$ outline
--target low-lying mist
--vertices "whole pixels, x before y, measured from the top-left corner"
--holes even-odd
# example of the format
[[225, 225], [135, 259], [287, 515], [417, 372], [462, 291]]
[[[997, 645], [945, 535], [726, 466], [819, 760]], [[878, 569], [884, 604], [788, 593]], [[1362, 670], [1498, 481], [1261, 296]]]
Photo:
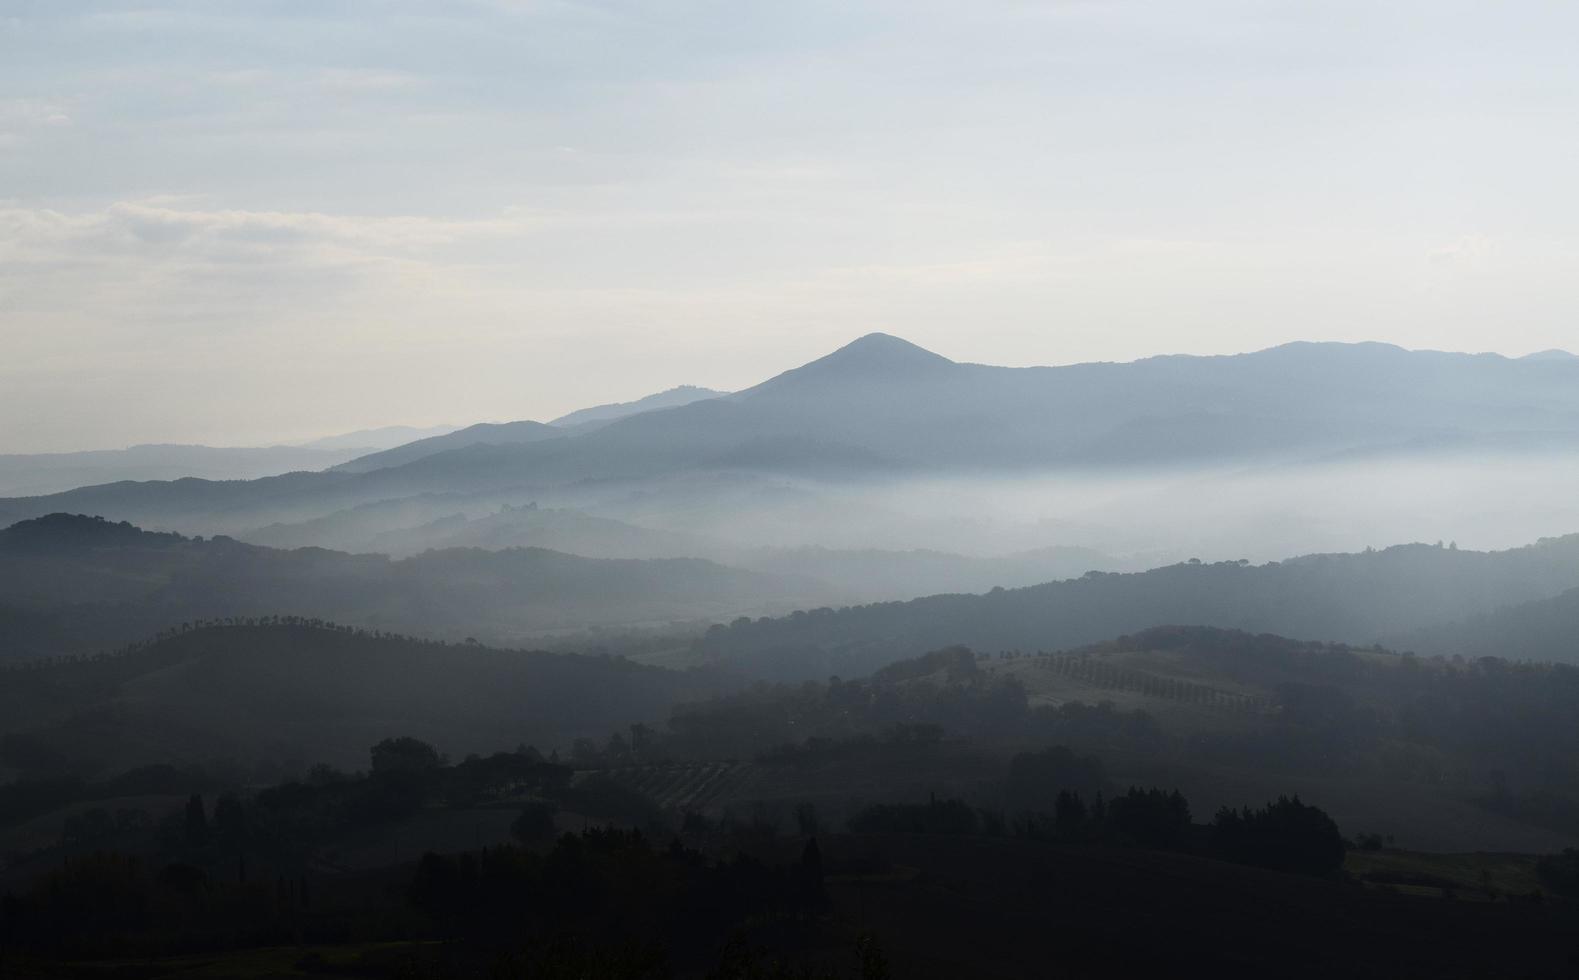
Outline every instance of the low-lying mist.
[[1503, 549], [1579, 529], [1579, 459], [1508, 456], [1329, 462], [1287, 466], [982, 475], [857, 483], [715, 478], [623, 496], [611, 493], [579, 498], [554, 494], [555, 503], [733, 548], [929, 549], [976, 557], [998, 557], [1055, 548], [1101, 553], [1109, 566], [1130, 568], [1187, 559], [1272, 561], [1304, 553], [1359, 550], [1412, 541], [1442, 541], [1477, 550]]

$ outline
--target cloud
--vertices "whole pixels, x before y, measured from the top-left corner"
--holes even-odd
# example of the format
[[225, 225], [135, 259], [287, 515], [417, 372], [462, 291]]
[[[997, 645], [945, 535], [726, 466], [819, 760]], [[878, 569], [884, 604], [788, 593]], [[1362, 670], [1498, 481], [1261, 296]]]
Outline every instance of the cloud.
[[60, 128], [70, 126], [73, 122], [63, 103], [47, 100], [22, 98], [0, 99], [0, 126], [20, 128]]
[[199, 208], [169, 201], [128, 201], [85, 212], [0, 205], [0, 329], [7, 352], [7, 374], [57, 370], [70, 363], [89, 376], [113, 364], [119, 370], [151, 363], [187, 362], [191, 367], [229, 365], [240, 371], [269, 351], [290, 350], [336, 356], [416, 330], [445, 315], [465, 321], [471, 306], [466, 294], [479, 285], [470, 273], [470, 250], [529, 232], [533, 222], [520, 212], [473, 220]]
[[462, 242], [522, 234], [532, 225], [519, 210], [498, 217], [474, 220], [449, 220], [415, 216], [361, 216], [303, 212], [192, 209], [145, 201], [118, 202], [98, 211], [70, 213], [49, 209], [0, 206], [0, 256], [10, 263], [137, 261], [179, 255], [193, 261], [331, 260], [341, 263], [369, 262], [410, 255]]
[[1488, 236], [1468, 234], [1431, 250], [1428, 256], [1428, 260], [1432, 266], [1455, 266], [1480, 261], [1493, 255], [1497, 249], [1497, 242]]
[[73, 120], [65, 104], [57, 101], [23, 98], [0, 99], [0, 149], [16, 149], [26, 145], [31, 138], [52, 130], [63, 130], [72, 126]]

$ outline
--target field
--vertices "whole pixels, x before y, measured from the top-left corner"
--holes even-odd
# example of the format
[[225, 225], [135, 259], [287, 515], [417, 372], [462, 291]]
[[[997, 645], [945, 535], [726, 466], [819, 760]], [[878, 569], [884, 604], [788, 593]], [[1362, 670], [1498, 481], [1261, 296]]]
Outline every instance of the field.
[[1480, 901], [1494, 901], [1511, 896], [1529, 895], [1543, 891], [1536, 869], [1537, 858], [1529, 855], [1502, 853], [1439, 854], [1390, 850], [1350, 850], [1344, 869], [1357, 879], [1373, 886], [1392, 889], [1406, 894]]

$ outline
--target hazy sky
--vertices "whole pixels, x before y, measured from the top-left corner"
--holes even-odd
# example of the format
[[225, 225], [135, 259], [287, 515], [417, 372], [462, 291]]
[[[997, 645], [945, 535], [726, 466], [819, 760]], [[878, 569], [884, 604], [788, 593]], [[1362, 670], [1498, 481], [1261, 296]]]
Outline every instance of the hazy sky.
[[0, 0], [0, 452], [105, 447], [145, 441], [262, 442], [375, 425], [537, 418], [684, 383], [742, 387], [874, 329], [898, 334], [955, 358], [1018, 365], [1254, 349], [1294, 339], [1385, 340], [1409, 346], [1518, 352], [1579, 345], [1579, 5], [1571, 2], [928, 2], [576, 2]]

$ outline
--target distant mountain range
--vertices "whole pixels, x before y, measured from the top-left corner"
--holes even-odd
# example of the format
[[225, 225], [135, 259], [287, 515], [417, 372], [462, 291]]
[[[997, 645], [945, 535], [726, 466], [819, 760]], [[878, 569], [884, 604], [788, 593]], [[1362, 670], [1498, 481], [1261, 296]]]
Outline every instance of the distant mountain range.
[[518, 445], [545, 440], [562, 438], [565, 433], [553, 427], [532, 420], [506, 423], [480, 423], [448, 433], [418, 440], [386, 450], [357, 458], [333, 467], [336, 472], [363, 473], [397, 467], [435, 455], [476, 445]]
[[[61, 511], [91, 513], [152, 527], [242, 536], [272, 525], [296, 524], [371, 504], [449, 494], [570, 508], [674, 532], [722, 534], [744, 544], [796, 544], [793, 531], [811, 526], [810, 513], [857, 515], [866, 504], [847, 490], [886, 482], [1041, 475], [1135, 474], [1205, 467], [1260, 467], [1499, 454], [1579, 459], [1579, 359], [1550, 353], [1524, 358], [1405, 350], [1381, 344], [1292, 344], [1251, 354], [1214, 357], [1168, 356], [1131, 362], [1014, 369], [954, 362], [895, 337], [874, 333], [824, 357], [732, 395], [685, 387], [631, 403], [584, 410], [546, 424], [528, 421], [477, 425], [340, 462], [329, 470], [238, 481], [123, 482], [40, 496], [0, 499], [0, 523]], [[746, 512], [780, 522], [777, 537], [755, 536]], [[867, 527], [892, 517], [874, 510]]]
[[168, 481], [187, 478], [221, 481], [254, 479], [294, 471], [323, 469], [366, 454], [373, 447], [365, 445], [339, 448], [291, 446], [263, 447], [213, 447], [194, 445], [143, 445], [122, 449], [63, 453], [0, 455], [0, 493], [18, 496], [56, 494], [73, 488], [125, 481]]
[[455, 430], [458, 426], [444, 425], [425, 427], [394, 425], [361, 430], [318, 438], [299, 444], [305, 448], [342, 450], [347, 449], [358, 449], [363, 452], [386, 449], [418, 440], [441, 435]]
[[199, 445], [149, 444], [122, 449], [56, 453], [0, 455], [0, 495], [17, 496], [51, 494], [74, 488], [123, 481], [165, 481], [186, 478], [214, 480], [245, 480], [295, 471], [321, 470], [373, 452], [452, 431], [453, 427], [443, 426], [424, 429], [406, 426], [391, 426], [326, 437], [299, 444], [262, 447], [214, 447]]
[[695, 386], [683, 385], [630, 402], [607, 404], [574, 411], [551, 421], [550, 425], [566, 428], [586, 427], [590, 424], [611, 422], [629, 416], [651, 411], [682, 406], [694, 402], [723, 396], [728, 393]]
[[666, 408], [676, 407], [719, 396], [723, 393], [692, 386], [681, 386], [631, 402], [602, 405], [575, 411], [545, 424], [533, 421], [520, 421], [505, 423], [481, 423], [429, 438], [415, 440], [403, 445], [334, 466], [340, 472], [363, 473], [395, 467], [441, 453], [476, 446], [522, 445], [592, 431], [614, 421], [634, 415]]

